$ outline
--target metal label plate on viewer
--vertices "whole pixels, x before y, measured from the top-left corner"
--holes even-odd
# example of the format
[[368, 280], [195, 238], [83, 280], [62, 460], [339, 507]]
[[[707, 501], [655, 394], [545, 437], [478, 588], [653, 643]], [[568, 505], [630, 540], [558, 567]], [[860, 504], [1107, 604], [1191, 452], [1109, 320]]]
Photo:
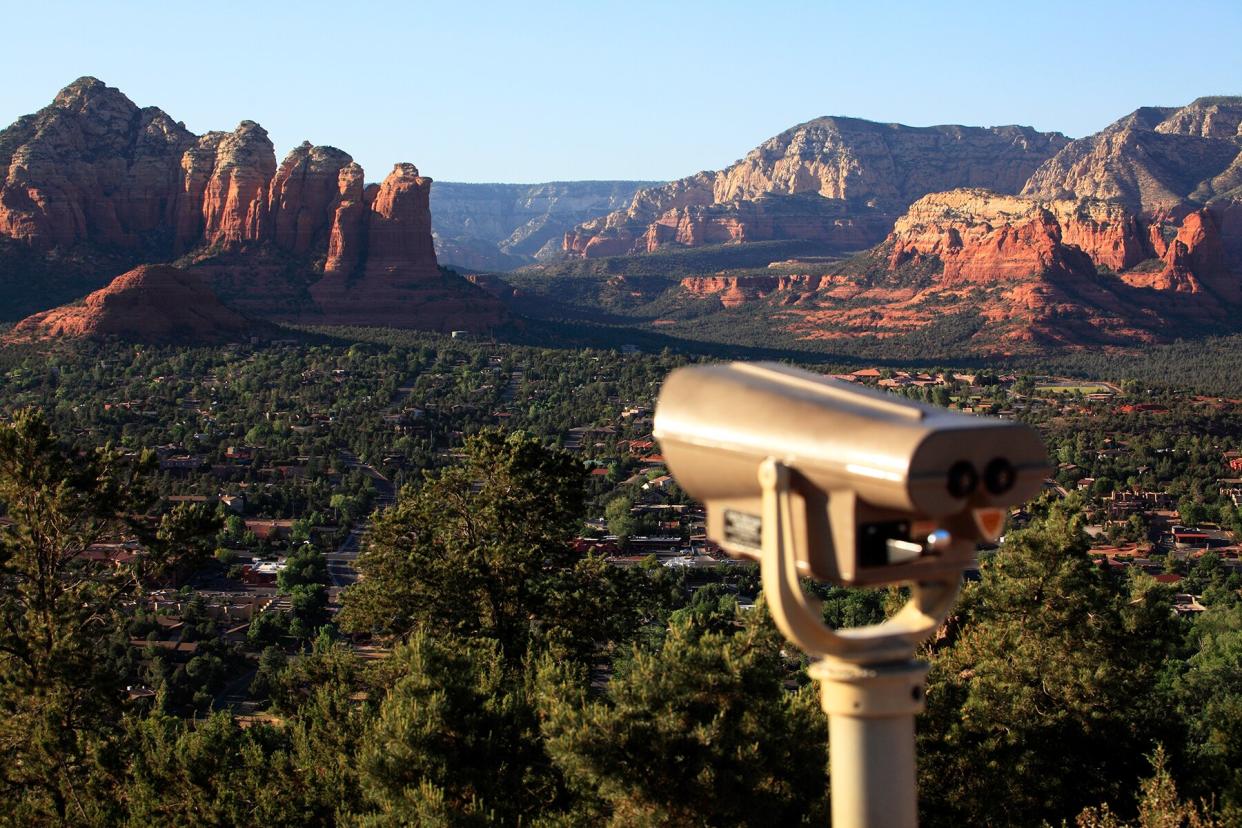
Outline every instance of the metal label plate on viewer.
[[759, 516], [730, 509], [724, 511], [724, 540], [725, 544], [759, 552], [762, 548], [762, 521]]

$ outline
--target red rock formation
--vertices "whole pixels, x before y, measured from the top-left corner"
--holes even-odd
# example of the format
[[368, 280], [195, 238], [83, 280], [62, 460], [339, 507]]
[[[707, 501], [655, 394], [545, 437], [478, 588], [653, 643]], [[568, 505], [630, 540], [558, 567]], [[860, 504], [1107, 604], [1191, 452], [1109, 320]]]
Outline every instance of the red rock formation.
[[269, 187], [276, 171], [274, 150], [265, 130], [253, 121], [243, 121], [234, 132], [224, 135], [217, 144], [213, 169], [203, 192], [202, 214], [204, 218], [203, 241], [210, 246], [233, 247], [260, 240], [266, 217]]
[[1064, 137], [1020, 127], [977, 128], [954, 126], [916, 128], [845, 118], [817, 118], [774, 137], [722, 172], [703, 172], [665, 185], [639, 190], [628, 208], [582, 224], [565, 234], [564, 251], [573, 258], [648, 252], [669, 244], [692, 246], [718, 243], [794, 239], [819, 241], [842, 250], [866, 247], [882, 239], [904, 207], [925, 193], [966, 186], [984, 186], [1014, 193], [1038, 165], [1066, 144]]
[[942, 282], [947, 285], [972, 282], [983, 283], [1020, 280], [1052, 268], [1094, 275], [1096, 265], [1121, 270], [1151, 257], [1134, 217], [1121, 207], [1093, 201], [1042, 201], [1018, 196], [1006, 196], [979, 190], [958, 190], [928, 195], [916, 202], [894, 226], [890, 267], [896, 267], [916, 257], [937, 257], [943, 264]]
[[348, 277], [354, 273], [363, 258], [366, 241], [366, 218], [378, 187], [365, 188], [363, 169], [354, 162], [341, 169], [338, 175], [338, 196], [331, 227], [327, 257], [324, 269], [325, 273]]
[[179, 190], [174, 203], [173, 222], [174, 226], [173, 255], [181, 255], [201, 244], [204, 230], [204, 195], [215, 168], [217, 154], [220, 142], [225, 133], [211, 132], [197, 139], [194, 145], [185, 151], [180, 162], [182, 176]]
[[9, 342], [32, 341], [56, 337], [97, 338], [113, 337], [140, 342], [213, 342], [234, 339], [247, 334], [252, 328], [245, 318], [225, 306], [198, 276], [171, 266], [144, 265], [119, 276], [108, 286], [89, 295], [82, 302], [57, 308], [34, 315], [17, 324], [6, 338]]
[[[1165, 267], [1147, 286], [1158, 289], [1189, 293], [1196, 293], [1208, 289], [1226, 303], [1236, 304], [1242, 300], [1242, 288], [1237, 277], [1231, 274], [1226, 264], [1225, 252], [1216, 222], [1206, 209], [1188, 214], [1162, 257]], [[1131, 283], [1140, 284], [1135, 278], [1130, 278]]]
[[370, 206], [367, 237], [368, 241], [365, 273], [367, 277], [396, 272], [415, 272], [422, 268], [435, 268], [436, 261], [431, 233], [431, 216], [429, 203], [431, 179], [420, 176], [416, 167], [408, 163], [399, 163], [383, 182]]
[[1077, 203], [1071, 212], [1056, 216], [1062, 235], [1062, 243], [1082, 249], [1095, 264], [1113, 271], [1124, 271], [1151, 257], [1151, 249], [1146, 243], [1140, 221], [1134, 216], [1111, 205], [1084, 200]]
[[301, 256], [327, 240], [337, 199], [337, 178], [342, 167], [352, 163], [348, 155], [332, 147], [314, 147], [306, 142], [289, 154], [278, 170], [275, 166], [274, 150], [265, 130], [253, 122], [244, 120], [233, 133], [212, 132], [201, 137], [181, 158], [182, 184], [175, 211], [174, 252], [180, 254], [205, 244], [231, 250], [249, 243], [268, 242]]
[[[0, 132], [0, 234], [39, 250], [79, 244], [124, 249], [126, 263], [192, 254], [196, 266], [231, 304], [265, 317], [362, 324], [446, 328], [483, 328], [496, 324], [503, 316], [499, 302], [456, 277], [440, 274], [434, 253], [428, 198], [430, 183], [411, 165], [399, 165], [382, 186], [364, 187], [364, 171], [339, 149], [303, 144], [290, 152], [278, 169], [268, 133], [253, 121], [244, 121], [233, 131], [196, 136], [157, 109], [139, 109], [117, 90], [86, 77], [61, 91], [52, 105]], [[315, 308], [305, 307], [307, 291], [323, 301]]]
[[[1070, 286], [1097, 285], [1097, 268], [1116, 271], [1122, 284], [1154, 291], [1191, 294], [1210, 291], [1218, 302], [1235, 305], [1242, 301], [1242, 288], [1230, 269], [1217, 221], [1208, 209], [1186, 213], [1177, 226], [1167, 212], [1147, 227], [1119, 204], [1084, 199], [1077, 201], [1041, 201], [1027, 197], [1004, 197], [978, 191], [957, 191], [929, 196], [916, 203], [894, 228], [890, 268], [919, 256], [938, 258], [944, 264], [940, 284], [949, 285], [966, 282], [1026, 281], [1056, 273]], [[1158, 252], [1162, 261], [1159, 267], [1150, 266]], [[1177, 231], [1172, 240], [1165, 237], [1171, 228]]]
[[114, 248], [144, 248], [145, 236], [169, 222], [179, 182], [178, 163], [184, 151], [194, 143], [194, 135], [157, 108], [140, 109], [118, 91], [93, 78], [82, 78], [61, 91], [50, 106], [0, 132], [0, 234], [42, 249], [86, 241]]
[[[503, 306], [493, 297], [459, 277], [442, 274], [437, 265], [431, 233], [429, 198], [431, 179], [420, 176], [414, 164], [399, 163], [372, 196], [364, 192], [366, 248], [360, 275], [351, 279], [348, 232], [333, 230], [333, 239], [342, 239], [323, 278], [310, 287], [322, 324], [355, 324], [443, 330], [485, 330], [503, 322]], [[352, 178], [344, 186], [357, 190]]]
[[[1024, 187], [1023, 193], [1042, 200], [1070, 197], [1103, 198], [1131, 212], [1137, 233], [1124, 233], [1128, 247], [1110, 260], [1099, 254], [1098, 246], [1066, 229], [1064, 240], [1087, 251], [1096, 262], [1117, 271], [1125, 284], [1151, 292], [1183, 296], [1203, 313], [1212, 302], [1234, 305], [1242, 301], [1242, 206], [1237, 199], [1242, 183], [1242, 98], [1202, 98], [1182, 108], [1142, 108], [1096, 134], [1073, 142], [1038, 169]], [[1141, 244], [1133, 243], [1134, 236], [1141, 236]]]
[[[719, 274], [715, 276], [689, 277], [681, 279], [680, 286], [687, 296], [718, 299], [723, 307], [732, 308], [779, 293], [807, 293], [822, 289], [830, 284], [830, 278], [811, 275], [774, 275], [734, 276]], [[789, 301], [796, 301], [798, 297], [790, 296]]]
[[[999, 353], [1033, 352], [1046, 347], [1129, 346], [1183, 333], [1188, 325], [1224, 325], [1242, 300], [1218, 226], [1223, 213], [1205, 209], [1179, 217], [1175, 234], [1164, 243], [1164, 261], [1153, 258], [1148, 225], [1119, 204], [1088, 199], [1044, 200], [971, 189], [931, 194], [914, 203], [882, 245], [819, 276], [718, 276], [682, 279], [679, 289], [685, 300], [712, 298], [731, 309], [750, 303], [765, 303], [774, 325], [807, 339], [893, 338], [929, 328], [947, 317], [977, 318], [985, 322], [964, 348]], [[1175, 216], [1166, 215], [1154, 235], [1163, 239]]]
[[[1242, 99], [1204, 99], [1181, 109], [1143, 109], [1093, 137], [1069, 144], [1031, 176], [1020, 197], [972, 188], [932, 193], [911, 203], [883, 244], [832, 271], [815, 285], [759, 276], [720, 276], [683, 279], [678, 289], [683, 300], [714, 299], [729, 309], [760, 302], [773, 325], [811, 339], [893, 338], [923, 330], [952, 315], [985, 322], [963, 347], [1010, 354], [1053, 346], [1132, 346], [1211, 326], [1227, 326], [1242, 302]], [[703, 205], [708, 181], [689, 179], [681, 185], [701, 201], [685, 206], [649, 207], [641, 191], [628, 213], [610, 215], [567, 236], [566, 248], [578, 255], [637, 252], [665, 245], [747, 240], [764, 217], [756, 211], [734, 220], [739, 210], [721, 198], [745, 199], [757, 192], [818, 190], [819, 197], [846, 199], [850, 218], [859, 218], [858, 205], [848, 203], [849, 187], [875, 193], [877, 214], [897, 195], [875, 164], [834, 169], [801, 150], [772, 146], [710, 180], [713, 203]], [[686, 192], [652, 191], [687, 200]]]
[[361, 181], [361, 168], [356, 167], [349, 155], [332, 147], [317, 147], [305, 142], [287, 156], [280, 166], [271, 184], [268, 208], [269, 229], [263, 234], [279, 247], [298, 255], [305, 255], [328, 239], [335, 223], [337, 210], [342, 200], [352, 194], [341, 188], [342, 171], [353, 164]]

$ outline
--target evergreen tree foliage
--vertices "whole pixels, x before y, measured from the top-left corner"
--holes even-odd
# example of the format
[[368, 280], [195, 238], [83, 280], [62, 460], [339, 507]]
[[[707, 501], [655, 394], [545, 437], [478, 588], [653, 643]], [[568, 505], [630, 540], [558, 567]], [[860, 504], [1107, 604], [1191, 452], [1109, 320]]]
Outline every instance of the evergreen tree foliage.
[[1207, 803], [1182, 800], [1169, 768], [1168, 754], [1162, 746], [1158, 746], [1150, 757], [1152, 775], [1142, 781], [1140, 792], [1137, 819], [1133, 822], [1122, 820], [1107, 803], [1083, 810], [1075, 821], [1077, 828], [1175, 828], [1217, 828], [1236, 823], [1236, 817], [1228, 822], [1217, 817]]
[[373, 824], [403, 824], [433, 804], [459, 814], [512, 824], [528, 819], [557, 798], [556, 777], [538, 739], [538, 722], [523, 681], [508, 671], [498, 642], [458, 641], [417, 632], [391, 655], [402, 675], [387, 693], [370, 728], [363, 737], [358, 755], [362, 788], [368, 804], [375, 809], [370, 818]]
[[618, 826], [659, 825], [773, 825], [822, 823], [826, 818], [826, 723], [812, 687], [789, 693], [784, 686], [787, 673], [780, 654], [782, 641], [764, 612], [752, 612], [738, 628], [726, 632], [695, 624], [712, 616], [707, 611], [675, 620], [661, 646], [655, 652], [637, 652], [619, 665], [601, 698], [593, 698], [581, 676], [561, 665], [544, 664], [542, 705], [548, 750], [582, 800], [583, 820]]
[[1177, 640], [1168, 593], [1152, 584], [1130, 592], [1118, 588], [1089, 560], [1081, 516], [1071, 503], [1044, 505], [1044, 515], [1029, 528], [1013, 532], [1004, 547], [983, 565], [983, 580], [964, 596], [949, 641], [933, 652], [926, 713], [919, 721], [920, 773], [923, 821], [926, 825], [1028, 825], [1077, 811], [1103, 799], [1120, 802], [1142, 770], [1137, 764], [1168, 731], [1167, 702], [1159, 693], [1161, 677]]
[[1196, 620], [1191, 635], [1198, 649], [1187, 661], [1187, 669], [1178, 678], [1175, 685], [1178, 708], [1188, 727], [1188, 749], [1195, 778], [1201, 781], [1195, 788], [1205, 795], [1215, 793], [1242, 821], [1242, 603], [1212, 607]]
[[92, 801], [96, 770], [105, 774], [114, 770], [110, 748], [116, 738], [125, 676], [111, 656], [106, 642], [120, 628], [126, 606], [136, 592], [143, 560], [131, 559], [102, 564], [88, 555], [94, 545], [120, 536], [133, 506], [131, 474], [110, 451], [82, 457], [61, 447], [40, 413], [27, 410], [0, 426], [0, 501], [7, 521], [0, 523], [0, 581], [4, 588], [0, 606], [0, 747], [6, 759], [0, 766], [0, 798], [10, 803], [22, 820], [91, 820], [101, 805]]
[[345, 630], [406, 636], [423, 624], [463, 638], [490, 638], [499, 642], [506, 660], [515, 664], [526, 654], [533, 618], [558, 623], [548, 618], [547, 571], [573, 567], [569, 544], [577, 529], [582, 502], [582, 468], [566, 453], [546, 450], [539, 441], [524, 434], [487, 430], [466, 440], [464, 462], [435, 473], [403, 495], [396, 507], [381, 513], [372, 527], [371, 539], [356, 565], [363, 578], [347, 592], [339, 622]]
[[[308, 548], [293, 555], [279, 586], [294, 598], [294, 618], [262, 613], [252, 627], [259, 667], [251, 692], [268, 707], [259, 721], [207, 713], [239, 650], [223, 644], [201, 603], [184, 604], [182, 636], [198, 650], [182, 662], [155, 660], [129, 640], [156, 635], [159, 625], [144, 603], [143, 590], [206, 560], [220, 528], [209, 510], [187, 504], [163, 512], [149, 492], [142, 453], [70, 449], [55, 438], [43, 415], [26, 411], [0, 425], [0, 743], [0, 825], [756, 825], [822, 823], [826, 818], [826, 728], [816, 694], [762, 608], [740, 613], [735, 595], [755, 593], [754, 570], [686, 574], [651, 561], [625, 569], [571, 550], [583, 511], [583, 468], [577, 460], [526, 434], [484, 430], [467, 440], [461, 459], [407, 487], [397, 505], [377, 515], [359, 565], [365, 577], [346, 592], [341, 619], [351, 631], [393, 641], [388, 657], [365, 660], [327, 626], [324, 556]], [[968, 586], [953, 618], [924, 652], [931, 662], [927, 713], [918, 720], [923, 825], [1029, 825], [1070, 821], [1092, 828], [1237, 824], [1242, 800], [1242, 607], [1235, 576], [1210, 552], [1188, 566], [1182, 588], [1200, 592], [1209, 609], [1191, 623], [1173, 616], [1170, 590], [1141, 573], [1118, 577], [1096, 566], [1089, 556], [1080, 498], [1034, 503], [1034, 521], [985, 558], [979, 583]], [[1207, 437], [1156, 435], [1128, 444], [1159, 475], [1182, 475], [1187, 504], [1205, 502], [1213, 473], [1189, 473], [1217, 454]], [[839, 627], [876, 622], [901, 599], [898, 591], [851, 591], [816, 585], [827, 621]], [[1101, 463], [1099, 478], [1123, 481], [1068, 427], [1058, 442], [1070, 462]], [[149, 710], [126, 700], [125, 684], [136, 678], [159, 690]], [[366, 512], [365, 480], [345, 475], [353, 510]], [[139, 537], [142, 553], [118, 555], [111, 541]], [[386, 360], [360, 346], [350, 361]], [[471, 392], [475, 375], [462, 370], [457, 378]], [[295, 621], [300, 648], [286, 655]], [[126, 371], [145, 370], [139, 353]]]

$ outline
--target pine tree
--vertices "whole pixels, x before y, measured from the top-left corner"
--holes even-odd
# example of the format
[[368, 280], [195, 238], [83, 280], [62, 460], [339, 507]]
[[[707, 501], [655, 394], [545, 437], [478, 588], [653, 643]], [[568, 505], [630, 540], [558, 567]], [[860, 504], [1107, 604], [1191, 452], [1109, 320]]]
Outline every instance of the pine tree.
[[1242, 819], [1242, 604], [1214, 606], [1197, 618], [1190, 636], [1197, 645], [1197, 652], [1189, 658], [1184, 671], [1175, 683], [1175, 697], [1188, 728], [1188, 747], [1196, 790], [1204, 795], [1214, 793]]
[[[345, 593], [339, 622], [346, 631], [387, 633], [402, 638], [420, 627], [461, 637], [497, 640], [507, 662], [516, 665], [525, 657], [534, 625], [545, 631], [562, 624], [577, 623], [572, 609], [556, 599], [552, 588], [575, 566], [569, 543], [578, 528], [583, 498], [583, 468], [567, 453], [545, 449], [539, 441], [522, 433], [504, 434], [493, 429], [467, 439], [464, 462], [432, 475], [374, 520], [367, 547], [357, 560], [362, 579]], [[570, 613], [566, 618], [556, 613], [557, 608]]]
[[122, 676], [104, 643], [120, 628], [124, 606], [136, 586], [134, 565], [91, 561], [87, 553], [95, 543], [119, 538], [126, 527], [128, 481], [114, 454], [78, 456], [60, 446], [41, 414], [24, 410], [0, 428], [0, 499], [7, 522], [0, 526], [0, 583], [4, 588], [0, 607], [0, 749], [6, 758], [0, 767], [0, 794], [23, 819], [94, 820], [97, 807], [89, 791], [96, 770], [94, 759], [115, 737], [123, 694]]
[[401, 825], [430, 809], [457, 824], [472, 824], [489, 814], [505, 825], [528, 820], [558, 797], [558, 783], [539, 740], [537, 719], [522, 678], [507, 668], [498, 643], [453, 640], [444, 636], [434, 637], [419, 631], [391, 654], [392, 669], [400, 674], [380, 706], [377, 716], [363, 738], [357, 755], [361, 784], [369, 809], [364, 812], [368, 824]]
[[662, 645], [655, 652], [637, 652], [619, 664], [601, 699], [593, 697], [580, 669], [545, 662], [541, 680], [541, 705], [548, 750], [582, 800], [578, 824], [641, 825], [759, 825], [822, 824], [826, 819], [826, 723], [812, 686], [789, 693], [784, 684], [788, 674], [780, 654], [782, 642], [764, 611], [750, 612], [742, 626], [726, 633], [695, 625], [697, 619], [715, 616], [714, 612], [684, 614], [670, 629]]

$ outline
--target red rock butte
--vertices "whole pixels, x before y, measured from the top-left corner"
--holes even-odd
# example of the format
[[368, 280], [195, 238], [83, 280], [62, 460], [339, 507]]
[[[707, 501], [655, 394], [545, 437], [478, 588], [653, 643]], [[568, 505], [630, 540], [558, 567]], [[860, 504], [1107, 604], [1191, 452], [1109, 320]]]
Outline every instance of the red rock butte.
[[[1143, 107], [1094, 135], [1076, 140], [1023, 127], [913, 127], [834, 117], [816, 118], [773, 137], [729, 167], [638, 190], [627, 207], [576, 226], [563, 239], [566, 256], [589, 257], [652, 252], [661, 248], [787, 240], [813, 242], [835, 256], [867, 250], [840, 266], [782, 275], [703, 274], [670, 287], [680, 302], [717, 302], [723, 310], [767, 302], [767, 323], [808, 339], [890, 338], [936, 325], [951, 316], [981, 350], [1007, 352], [1057, 346], [1130, 345], [1195, 332], [1235, 330], [1242, 292], [1242, 98], [1201, 98], [1184, 107]], [[0, 132], [0, 289], [18, 268], [4, 266], [15, 247], [65, 268], [85, 250], [106, 253], [112, 265], [39, 308], [83, 294], [137, 263], [176, 260], [205, 281], [225, 305], [252, 318], [310, 324], [485, 330], [504, 322], [503, 289], [484, 279], [475, 284], [438, 268], [431, 232], [430, 181], [411, 164], [397, 164], [381, 184], [367, 184], [363, 169], [340, 149], [303, 143], [279, 164], [264, 128], [247, 120], [232, 131], [195, 135], [158, 108], [141, 108], [95, 78], [82, 78], [60, 92], [51, 105]]]

